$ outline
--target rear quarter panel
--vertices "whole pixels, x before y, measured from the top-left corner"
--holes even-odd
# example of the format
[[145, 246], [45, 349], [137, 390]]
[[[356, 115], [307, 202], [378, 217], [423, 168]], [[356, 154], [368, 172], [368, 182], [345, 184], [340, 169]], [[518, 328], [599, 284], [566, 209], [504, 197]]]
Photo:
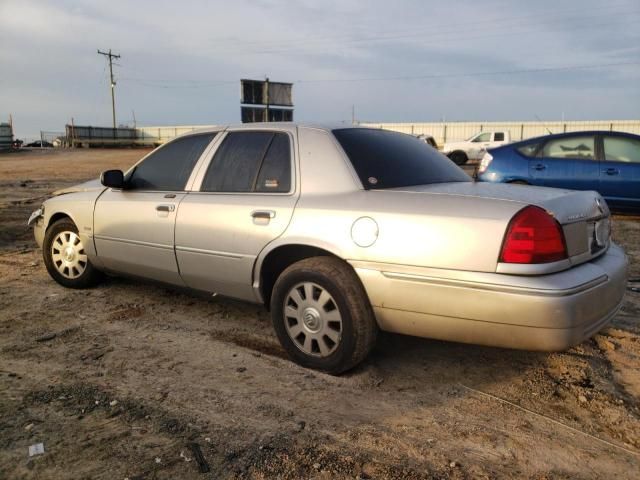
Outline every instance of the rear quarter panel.
[[[523, 205], [518, 202], [508, 202], [478, 198], [447, 195], [383, 191], [360, 191], [352, 193], [301, 197], [295, 211], [289, 228], [273, 247], [288, 243], [298, 243], [314, 245], [324, 248], [347, 260], [366, 261], [400, 265], [408, 265], [487, 272], [495, 272], [503, 235], [510, 219]], [[355, 221], [363, 217], [370, 217], [376, 222], [378, 233], [376, 241], [369, 247], [358, 246], [353, 239], [352, 232]]]
[[493, 159], [486, 171], [478, 176], [478, 181], [499, 182], [507, 183], [515, 181], [524, 181], [528, 183], [532, 183], [529, 173], [529, 159], [521, 155], [511, 146], [500, 147], [502, 148], [491, 149], [487, 152], [492, 155]]

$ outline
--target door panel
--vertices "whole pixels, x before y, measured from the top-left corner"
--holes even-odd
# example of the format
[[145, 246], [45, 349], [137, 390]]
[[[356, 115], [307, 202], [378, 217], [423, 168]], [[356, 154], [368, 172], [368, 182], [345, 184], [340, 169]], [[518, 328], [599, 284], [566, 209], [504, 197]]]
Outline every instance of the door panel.
[[597, 190], [599, 186], [599, 164], [595, 154], [595, 136], [581, 136], [562, 137], [549, 140], [543, 147], [538, 157], [529, 160], [529, 172], [533, 184], [551, 187], [581, 190]]
[[253, 281], [252, 274], [256, 257], [265, 246], [284, 232], [291, 218], [297, 196], [291, 195], [231, 194], [219, 193], [191, 193], [180, 203], [176, 228], [176, 254], [182, 277], [186, 285], [193, 288], [248, 300], [255, 301], [252, 285]]
[[206, 169], [198, 192], [189, 193], [179, 207], [175, 233], [176, 254], [182, 278], [189, 287], [252, 301], [256, 300], [253, 290], [253, 267], [257, 256], [267, 244], [282, 234], [289, 223], [297, 198], [293, 165], [294, 153], [293, 134], [263, 129], [259, 131], [229, 131], [219, 145]]
[[159, 192], [124, 191], [108, 189], [101, 195], [96, 203], [94, 218], [94, 236], [97, 253], [106, 268], [116, 271], [179, 285], [184, 284], [179, 274], [174, 249], [174, 231], [177, 208], [180, 202], [185, 197], [185, 193], [172, 193], [173, 198], [166, 198], [167, 194]]
[[604, 161], [601, 162], [600, 177], [600, 192], [606, 198], [608, 202], [615, 206], [640, 207], [640, 140], [619, 136], [603, 136], [603, 143]]

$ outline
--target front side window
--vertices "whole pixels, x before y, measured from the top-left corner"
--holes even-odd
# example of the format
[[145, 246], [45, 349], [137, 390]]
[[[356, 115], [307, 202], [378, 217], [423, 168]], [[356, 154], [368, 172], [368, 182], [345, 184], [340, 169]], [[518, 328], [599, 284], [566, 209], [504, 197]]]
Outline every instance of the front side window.
[[438, 183], [471, 181], [470, 177], [457, 167], [453, 162], [421, 140], [412, 136], [386, 130], [359, 128], [333, 129], [334, 135], [346, 154], [365, 189], [381, 189]]
[[491, 134], [490, 132], [486, 132], [479, 135], [472, 140], [474, 142], [489, 142], [491, 139]]
[[289, 137], [285, 133], [242, 131], [229, 133], [215, 154], [206, 172], [200, 191], [209, 192], [243, 192], [284, 193], [290, 191], [291, 181], [291, 161]]
[[594, 136], [579, 136], [577, 137], [567, 137], [549, 140], [544, 147], [542, 151], [542, 157], [549, 158], [568, 159], [591, 160], [595, 159], [594, 147], [595, 141]]
[[640, 140], [631, 138], [606, 136], [603, 140], [604, 145], [605, 161], [635, 163], [640, 163]]
[[181, 191], [185, 189], [186, 183], [196, 163], [206, 148], [214, 138], [217, 133], [191, 135], [174, 140], [153, 152], [130, 173], [127, 180], [127, 189], [162, 191]]

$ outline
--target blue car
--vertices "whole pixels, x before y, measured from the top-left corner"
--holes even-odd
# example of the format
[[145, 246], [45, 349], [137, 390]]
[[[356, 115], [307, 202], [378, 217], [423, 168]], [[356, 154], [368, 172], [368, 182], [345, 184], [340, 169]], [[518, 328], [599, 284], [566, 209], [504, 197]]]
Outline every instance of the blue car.
[[580, 190], [597, 190], [613, 209], [640, 211], [640, 136], [626, 133], [603, 131], [586, 131], [551, 135], [528, 139], [489, 150], [482, 159], [478, 172], [478, 181], [526, 184]]

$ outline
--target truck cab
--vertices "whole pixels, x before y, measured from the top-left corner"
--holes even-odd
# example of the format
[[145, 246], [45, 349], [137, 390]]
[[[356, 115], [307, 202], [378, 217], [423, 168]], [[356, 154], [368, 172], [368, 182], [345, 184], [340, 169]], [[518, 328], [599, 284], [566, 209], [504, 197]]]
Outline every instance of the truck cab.
[[479, 161], [487, 150], [510, 142], [511, 140], [509, 131], [483, 131], [475, 134], [463, 141], [445, 143], [442, 152], [458, 165], [466, 164], [469, 161]]

